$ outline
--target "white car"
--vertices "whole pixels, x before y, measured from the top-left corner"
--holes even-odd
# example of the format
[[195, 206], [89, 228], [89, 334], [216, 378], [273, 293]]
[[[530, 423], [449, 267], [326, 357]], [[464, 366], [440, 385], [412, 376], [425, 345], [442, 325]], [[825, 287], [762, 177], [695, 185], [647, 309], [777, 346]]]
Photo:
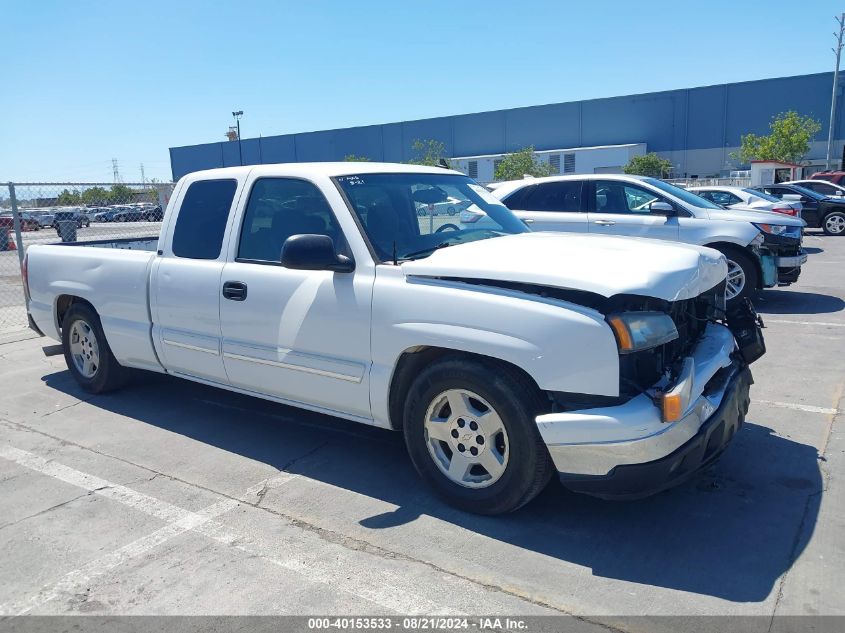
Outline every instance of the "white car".
[[454, 216], [464, 210], [468, 205], [467, 201], [461, 200], [453, 196], [449, 196], [445, 201], [427, 204], [416, 203], [417, 212], [420, 217], [432, 215], [435, 216], [443, 215]]
[[[62, 342], [68, 370], [85, 391], [97, 393], [120, 387], [130, 367], [155, 371], [404, 433], [409, 456], [424, 479], [451, 504], [487, 515], [515, 510], [536, 495], [555, 473], [572, 489], [613, 498], [643, 495], [667, 488], [716, 458], [741, 426], [749, 405], [750, 363], [764, 352], [762, 337], [749, 308], [724, 313], [725, 258], [713, 248], [603, 236], [576, 236], [532, 232], [484, 188], [459, 172], [429, 167], [373, 163], [300, 163], [228, 168], [192, 173], [178, 181], [157, 239], [74, 245], [32, 245], [23, 266], [32, 327]], [[477, 206], [489, 220], [485, 228], [431, 227], [416, 214], [415, 203], [436, 204], [450, 195]]]
[[[709, 246], [718, 250], [726, 256], [729, 268], [726, 292], [728, 303], [739, 303], [761, 288], [796, 282], [807, 256], [802, 251], [802, 229], [805, 224], [801, 219], [778, 213], [726, 209], [691, 192], [653, 178], [614, 174], [594, 174], [530, 179], [505, 183], [490, 194], [501, 200], [535, 230], [607, 235], [623, 235]], [[470, 226], [481, 219], [470, 210], [461, 214], [462, 226]]]
[[781, 184], [786, 184], [797, 185], [826, 196], [833, 197], [841, 197], [845, 196], [845, 187], [822, 179], [806, 179], [804, 180], [789, 181]]
[[784, 200], [755, 189], [729, 186], [703, 186], [701, 187], [687, 187], [686, 189], [720, 206], [733, 209], [775, 212], [800, 217], [802, 206], [800, 201], [792, 201]]

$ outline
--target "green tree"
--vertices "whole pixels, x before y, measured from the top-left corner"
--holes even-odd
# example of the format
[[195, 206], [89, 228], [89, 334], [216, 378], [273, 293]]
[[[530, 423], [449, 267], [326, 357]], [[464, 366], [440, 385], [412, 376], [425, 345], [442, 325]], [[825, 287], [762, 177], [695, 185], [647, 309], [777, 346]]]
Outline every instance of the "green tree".
[[103, 205], [108, 203], [109, 199], [109, 192], [101, 187], [92, 187], [82, 192], [81, 197], [81, 203], [88, 205]]
[[61, 206], [65, 206], [76, 205], [81, 204], [81, 197], [79, 192], [75, 190], [70, 192], [68, 189], [64, 189], [57, 198], [57, 204]]
[[133, 190], [122, 184], [113, 184], [108, 194], [108, 200], [110, 204], [119, 204], [132, 202], [133, 196]]
[[529, 146], [506, 156], [502, 160], [496, 168], [494, 174], [494, 179], [498, 181], [515, 180], [521, 179], [525, 176], [544, 177], [552, 174], [552, 166], [548, 163], [540, 161], [535, 155], [533, 146]]
[[744, 164], [754, 160], [771, 160], [794, 163], [800, 161], [809, 152], [810, 142], [821, 129], [821, 123], [810, 116], [801, 116], [795, 111], [788, 111], [779, 114], [773, 118], [770, 124], [770, 135], [760, 136], [751, 133], [741, 136], [741, 145], [739, 151], [730, 155]]
[[450, 166], [449, 160], [444, 156], [445, 152], [445, 144], [439, 141], [432, 139], [415, 139], [412, 144], [412, 148], [415, 153], [415, 158], [407, 162], [414, 164], [432, 166], [441, 166], [441, 161], [445, 161], [446, 165]]
[[343, 157], [343, 162], [369, 162], [372, 160], [365, 156], [361, 156], [354, 154], [349, 154]]
[[632, 157], [628, 163], [622, 168], [625, 174], [649, 176], [655, 178], [663, 178], [667, 176], [671, 170], [672, 166], [670, 161], [659, 157], [656, 153], [648, 153], [648, 154]]

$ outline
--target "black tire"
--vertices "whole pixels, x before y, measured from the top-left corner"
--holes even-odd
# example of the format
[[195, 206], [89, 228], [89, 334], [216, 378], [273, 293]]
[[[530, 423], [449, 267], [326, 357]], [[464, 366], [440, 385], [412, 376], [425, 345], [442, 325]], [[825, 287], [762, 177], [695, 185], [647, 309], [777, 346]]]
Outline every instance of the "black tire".
[[453, 216], [456, 214], [456, 210], [454, 206], [449, 206], [447, 209], [447, 213], [449, 216]]
[[[84, 303], [74, 303], [65, 315], [62, 326], [62, 345], [68, 369], [82, 389], [90, 393], [103, 393], [114, 390], [124, 385], [128, 378], [128, 370], [119, 364], [114, 357], [109, 346], [103, 331], [99, 316], [93, 308]], [[89, 377], [84, 375], [77, 366], [73, 359], [71, 352], [71, 333], [72, 327], [76, 321], [81, 321], [89, 326], [92, 334], [96, 340], [96, 347], [99, 357], [99, 362], [93, 375]]]
[[722, 247], [717, 249], [725, 255], [729, 265], [729, 276], [732, 263], [741, 268], [744, 275], [744, 283], [739, 293], [732, 298], [727, 300], [727, 305], [734, 305], [754, 295], [759, 288], [760, 280], [759, 272], [756, 264], [752, 258], [739, 248], [732, 248]]
[[[409, 455], [420, 476], [448, 503], [462, 510], [478, 514], [495, 515], [514, 511], [530, 501], [546, 486], [554, 472], [553, 464], [536, 426], [535, 416], [543, 411], [543, 398], [541, 392], [526, 376], [504, 364], [454, 356], [438, 360], [421, 372], [409, 389], [404, 410], [404, 436]], [[492, 484], [479, 488], [466, 487], [454, 481], [441, 471], [430, 452], [426, 433], [425, 420], [428, 409], [442, 394], [451, 389], [462, 389], [476, 394], [489, 403], [501, 419], [507, 435], [507, 462], [499, 478]]]
[[826, 235], [837, 236], [845, 235], [845, 212], [839, 211], [834, 211], [825, 215], [821, 222], [821, 228]]

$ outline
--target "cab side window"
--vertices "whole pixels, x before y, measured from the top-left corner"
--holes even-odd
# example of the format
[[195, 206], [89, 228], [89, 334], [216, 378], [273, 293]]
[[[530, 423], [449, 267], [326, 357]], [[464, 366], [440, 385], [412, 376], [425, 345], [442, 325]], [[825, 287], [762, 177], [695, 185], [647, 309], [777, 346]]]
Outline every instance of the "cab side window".
[[173, 235], [172, 250], [175, 256], [185, 258], [213, 260], [219, 257], [229, 214], [237, 187], [236, 180], [208, 180], [191, 183], [181, 204]]
[[616, 181], [605, 181], [595, 180], [594, 208], [597, 213], [617, 213], [644, 215], [651, 213], [649, 206], [654, 201], [664, 201], [662, 197], [643, 187], [626, 182]]
[[263, 178], [256, 181], [252, 189], [244, 215], [237, 255], [238, 260], [279, 263], [284, 242], [293, 235], [306, 234], [326, 235], [332, 238], [338, 250], [345, 250], [345, 245], [339, 225], [323, 195], [313, 183], [302, 180], [286, 178]]

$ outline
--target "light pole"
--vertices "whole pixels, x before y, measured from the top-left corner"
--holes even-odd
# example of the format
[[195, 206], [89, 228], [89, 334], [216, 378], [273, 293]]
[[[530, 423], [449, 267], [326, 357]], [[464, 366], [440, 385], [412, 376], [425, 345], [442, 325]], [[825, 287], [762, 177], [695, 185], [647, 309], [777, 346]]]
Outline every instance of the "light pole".
[[839, 67], [840, 65], [840, 57], [843, 45], [843, 32], [845, 32], [845, 12], [840, 17], [836, 18], [840, 28], [838, 34], [834, 33], [837, 38], [837, 44], [836, 48], [832, 49], [836, 58], [836, 65], [834, 74], [828, 136], [826, 158], [826, 169], [831, 170], [831, 157], [835, 120], [837, 96]]
[[243, 111], [233, 111], [232, 114], [235, 119], [237, 128], [238, 141], [239, 149], [239, 159], [240, 165], [243, 165], [243, 161], [241, 141], [240, 123], [240, 119], [243, 114]]

